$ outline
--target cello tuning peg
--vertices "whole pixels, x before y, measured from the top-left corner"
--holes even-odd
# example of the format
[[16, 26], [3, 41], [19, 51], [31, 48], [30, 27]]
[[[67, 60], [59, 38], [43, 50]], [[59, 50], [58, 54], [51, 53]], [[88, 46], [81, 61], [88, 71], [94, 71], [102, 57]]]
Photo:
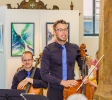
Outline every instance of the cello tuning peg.
[[87, 52], [87, 49], [84, 49], [85, 52]]

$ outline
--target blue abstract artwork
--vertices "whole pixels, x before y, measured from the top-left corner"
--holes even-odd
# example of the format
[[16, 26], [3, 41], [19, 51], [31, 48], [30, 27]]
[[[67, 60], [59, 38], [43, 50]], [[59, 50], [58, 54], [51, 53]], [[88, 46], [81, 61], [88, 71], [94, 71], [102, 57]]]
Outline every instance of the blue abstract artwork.
[[11, 23], [11, 56], [21, 56], [22, 55], [24, 51], [31, 51], [34, 55], [34, 23]]
[[55, 23], [46, 23], [46, 45], [50, 44], [51, 43], [56, 41], [56, 38], [53, 32], [53, 24]]

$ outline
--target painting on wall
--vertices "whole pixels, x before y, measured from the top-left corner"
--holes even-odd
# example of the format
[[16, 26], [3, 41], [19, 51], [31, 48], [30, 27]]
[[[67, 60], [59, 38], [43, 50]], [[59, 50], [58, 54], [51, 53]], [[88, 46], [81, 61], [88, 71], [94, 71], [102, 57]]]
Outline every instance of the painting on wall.
[[11, 23], [11, 56], [16, 57], [17, 56], [21, 56], [22, 55], [24, 51], [29, 51], [33, 53], [34, 56], [34, 23]]
[[[47, 45], [53, 42], [56, 42], [56, 38], [53, 31], [53, 24], [55, 23], [51, 22], [49, 23], [48, 21], [46, 24], [46, 45]], [[68, 37], [67, 41], [69, 42], [70, 32], [70, 25], [71, 24], [67, 23], [68, 33]]]
[[2, 31], [3, 33], [2, 28], [2, 24], [0, 22], [0, 52], [3, 52], [3, 34]]

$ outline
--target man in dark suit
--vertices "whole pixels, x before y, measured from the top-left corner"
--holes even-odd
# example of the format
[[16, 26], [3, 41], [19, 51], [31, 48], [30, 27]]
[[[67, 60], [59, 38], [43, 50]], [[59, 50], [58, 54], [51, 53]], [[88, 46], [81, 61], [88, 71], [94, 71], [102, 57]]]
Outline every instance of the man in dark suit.
[[[41, 73], [42, 79], [48, 82], [49, 84], [47, 95], [47, 97], [51, 100], [63, 100], [63, 91], [64, 87], [68, 87], [75, 86], [79, 83], [74, 79], [75, 74], [74, 73], [74, 69], [75, 61], [77, 61], [81, 71], [82, 62], [79, 55], [77, 51], [79, 50], [79, 46], [75, 44], [69, 43], [67, 42], [68, 34], [68, 30], [66, 22], [63, 20], [59, 20], [55, 22], [53, 26], [54, 32], [55, 35], [57, 39], [56, 42], [54, 42], [50, 44], [45, 47], [42, 54], [41, 65]], [[63, 57], [62, 51], [63, 53], [63, 45], [65, 47], [64, 50], [65, 48], [64, 54], [67, 56]], [[66, 58], [66, 60], [65, 61], [62, 60]], [[64, 65], [65, 67], [66, 68], [61, 67]], [[63, 63], [64, 61], [64, 64]]]
[[15, 74], [13, 78], [11, 89], [17, 89], [17, 87], [20, 89], [24, 89], [25, 86], [29, 83], [31, 83], [34, 89], [35, 88], [47, 88], [48, 84], [47, 86], [47, 82], [43, 81], [40, 74], [40, 69], [38, 68], [36, 68], [36, 70], [34, 74], [34, 76], [32, 79], [30, 76], [34, 68], [32, 64], [33, 64], [34, 59], [33, 58], [33, 54], [29, 51], [25, 51], [22, 56], [22, 59], [21, 59], [24, 66], [24, 68], [20, 71]]

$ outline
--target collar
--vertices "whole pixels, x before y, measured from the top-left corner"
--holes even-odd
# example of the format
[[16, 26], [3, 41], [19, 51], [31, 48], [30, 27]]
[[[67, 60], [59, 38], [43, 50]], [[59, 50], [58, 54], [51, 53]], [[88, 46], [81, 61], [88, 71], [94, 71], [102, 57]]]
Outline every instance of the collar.
[[[34, 68], [33, 66], [32, 69], [30, 70], [31, 74]], [[29, 72], [24, 69], [24, 70], [26, 73]]]
[[[55, 42], [55, 45], [60, 48], [62, 48], [62, 45], [57, 42]], [[65, 46], [66, 47], [70, 44], [67, 42], [64, 44]]]

